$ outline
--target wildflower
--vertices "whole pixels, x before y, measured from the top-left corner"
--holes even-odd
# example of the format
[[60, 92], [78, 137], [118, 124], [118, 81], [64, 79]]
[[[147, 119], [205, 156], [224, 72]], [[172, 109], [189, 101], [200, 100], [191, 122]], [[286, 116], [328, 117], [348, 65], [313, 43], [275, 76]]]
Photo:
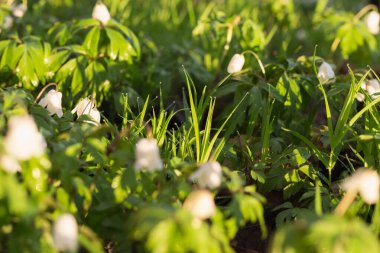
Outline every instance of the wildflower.
[[227, 72], [231, 74], [241, 71], [244, 65], [245, 59], [243, 54], [235, 54], [231, 59], [229, 63], [227, 68]]
[[221, 183], [222, 179], [222, 171], [221, 167], [219, 163], [215, 161], [211, 161], [204, 164], [195, 172], [190, 176], [190, 180], [195, 181], [197, 181], [200, 186], [202, 187], [206, 187], [212, 189], [219, 187]]
[[136, 145], [136, 159], [135, 164], [134, 166], [136, 170], [141, 170], [146, 169], [149, 171], [162, 170], [163, 168], [163, 163], [160, 157], [159, 149], [157, 145], [157, 143], [155, 139], [146, 139], [146, 138], [138, 141]]
[[197, 190], [190, 193], [190, 194], [186, 199], [182, 207], [190, 212], [191, 212], [194, 217], [201, 220], [207, 219], [213, 216], [216, 210], [216, 209], [213, 196], [208, 190]]
[[379, 14], [377, 11], [372, 11], [366, 16], [365, 21], [366, 25], [369, 31], [373, 34], [378, 34], [379, 32], [380, 15]]
[[72, 252], [76, 251], [78, 247], [77, 236], [78, 238], [78, 226], [76, 220], [74, 216], [70, 214], [64, 214], [60, 216], [55, 222], [53, 228], [53, 240], [55, 248], [59, 251], [63, 251]]
[[90, 112], [89, 114], [96, 122], [100, 123], [100, 112], [95, 108], [93, 108]]
[[43, 107], [47, 107], [48, 112], [49, 110], [50, 115], [57, 114], [57, 115], [60, 119], [63, 115], [61, 103], [62, 97], [62, 93], [55, 90], [50, 90], [45, 96], [45, 97], [40, 100], [39, 105], [41, 105]]
[[[370, 95], [372, 99], [376, 99], [380, 94], [380, 84], [378, 80], [377, 79], [373, 79], [366, 82], [362, 82], [361, 87], [364, 90]], [[356, 98], [360, 102], [364, 100], [365, 96], [361, 93], [357, 93]]]
[[27, 115], [23, 116], [14, 116], [9, 119], [8, 126], [8, 131], [5, 137], [4, 141], [4, 145], [6, 153], [12, 157], [16, 159], [21, 161], [30, 159], [31, 157], [40, 156], [45, 153], [46, 143], [44, 138], [39, 131], [32, 116]]
[[325, 62], [323, 62], [320, 66], [318, 71], [318, 75], [317, 75], [320, 81], [321, 82], [323, 83], [331, 79], [334, 79], [335, 77], [335, 76], [334, 72], [329, 64]]
[[104, 26], [110, 19], [110, 14], [106, 6], [102, 3], [97, 3], [94, 8], [92, 13], [92, 17], [97, 20], [101, 22]]
[[23, 17], [26, 12], [27, 8], [27, 6], [22, 3], [21, 4], [15, 5], [12, 6], [12, 12], [13, 16], [20, 18]]
[[345, 180], [342, 185], [343, 189], [347, 192], [359, 192], [364, 201], [369, 204], [374, 204], [379, 200], [380, 182], [380, 177], [376, 171], [369, 169], [363, 168], [357, 170], [353, 175]]
[[[77, 113], [78, 118], [79, 117], [83, 115], [89, 115], [95, 122], [100, 123], [100, 115], [99, 111], [95, 108], [95, 103], [91, 100], [87, 98], [85, 98], [81, 100], [72, 111], [72, 113]], [[92, 123], [94, 122], [90, 122], [88, 123]]]
[[1, 155], [0, 158], [0, 164], [3, 169], [7, 172], [11, 173], [15, 173], [21, 171], [21, 167], [17, 160], [11, 156], [7, 155]]

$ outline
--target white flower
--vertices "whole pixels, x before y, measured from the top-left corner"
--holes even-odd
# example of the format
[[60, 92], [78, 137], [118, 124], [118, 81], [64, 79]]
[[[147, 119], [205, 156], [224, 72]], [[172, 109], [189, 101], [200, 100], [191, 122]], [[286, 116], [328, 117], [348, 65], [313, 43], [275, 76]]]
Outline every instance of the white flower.
[[104, 25], [111, 19], [110, 14], [106, 6], [102, 3], [97, 3], [94, 8], [92, 13], [92, 17], [97, 20], [99, 21]]
[[379, 32], [380, 15], [379, 14], [377, 11], [372, 11], [366, 16], [365, 21], [366, 25], [369, 31], [373, 34], [378, 34]]
[[100, 112], [95, 108], [93, 108], [90, 112], [89, 114], [96, 122], [100, 123]]
[[363, 168], [357, 170], [352, 176], [348, 178], [344, 181], [342, 186], [345, 191], [350, 191], [359, 192], [364, 201], [369, 204], [374, 204], [379, 200], [380, 182], [380, 177], [376, 171], [369, 169]]
[[206, 187], [212, 189], [219, 187], [221, 183], [222, 179], [222, 171], [221, 167], [219, 163], [215, 161], [211, 161], [204, 164], [196, 171], [190, 176], [190, 180], [195, 181], [197, 181], [200, 186], [202, 187]]
[[2, 168], [6, 171], [10, 173], [15, 173], [21, 171], [21, 167], [17, 160], [11, 156], [7, 155], [1, 155], [0, 158], [0, 163]]
[[50, 115], [57, 114], [58, 117], [62, 117], [63, 115], [61, 103], [62, 97], [62, 93], [55, 90], [50, 90], [45, 96], [45, 97], [40, 100], [39, 105], [41, 105], [43, 107], [47, 107], [48, 112], [49, 110]]
[[4, 146], [7, 154], [18, 160], [27, 160], [32, 157], [36, 157], [40, 156], [45, 153], [46, 143], [44, 138], [39, 131], [32, 116], [27, 115], [23, 116], [14, 116], [9, 119], [8, 126], [8, 130], [4, 140]]
[[78, 226], [76, 220], [74, 216], [70, 214], [64, 214], [60, 216], [55, 222], [53, 228], [53, 240], [55, 248], [59, 251], [63, 251], [72, 252], [76, 251], [78, 247], [78, 243], [77, 239], [78, 235]]
[[[100, 115], [99, 111], [95, 108], [95, 106], [94, 102], [87, 98], [85, 98], [81, 100], [72, 111], [73, 115], [76, 111], [78, 117], [79, 117], [83, 115], [89, 115], [95, 122], [100, 123]], [[88, 123], [93, 123], [91, 122], [90, 122]]]
[[134, 166], [136, 170], [141, 170], [145, 169], [149, 171], [162, 170], [163, 168], [163, 163], [160, 157], [159, 149], [157, 143], [155, 139], [145, 139], [147, 138], [139, 140], [136, 144], [136, 154], [135, 152], [136, 158], [135, 164]]
[[216, 210], [216, 209], [213, 196], [209, 191], [205, 190], [198, 190], [191, 192], [191, 193], [186, 199], [183, 205], [183, 208], [191, 212], [194, 217], [201, 220], [207, 219], [213, 216]]
[[321, 82], [323, 83], [331, 79], [334, 79], [335, 77], [335, 76], [334, 72], [329, 64], [325, 62], [323, 62], [320, 66], [318, 71], [318, 75], [317, 75], [320, 81]]
[[240, 54], [235, 54], [231, 59], [229, 63], [227, 68], [227, 72], [231, 74], [241, 71], [244, 65], [245, 60], [244, 55]]
[[5, 16], [3, 22], [3, 28], [8, 29], [12, 27], [14, 22], [13, 17], [9, 16]]
[[[378, 80], [376, 79], [372, 79], [366, 82], [362, 82], [361, 87], [364, 90], [370, 95], [372, 99], [376, 99], [380, 94], [380, 84]], [[361, 93], [357, 93], [356, 98], [360, 102], [364, 100], [365, 96]]]
[[27, 6], [22, 3], [12, 7], [12, 12], [13, 16], [20, 18], [23, 17], [26, 12], [27, 8]]

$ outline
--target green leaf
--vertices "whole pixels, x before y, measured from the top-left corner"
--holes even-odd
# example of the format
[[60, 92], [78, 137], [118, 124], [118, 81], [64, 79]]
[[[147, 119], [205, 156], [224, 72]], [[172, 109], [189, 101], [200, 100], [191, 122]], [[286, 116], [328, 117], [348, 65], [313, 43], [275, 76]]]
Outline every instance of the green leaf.
[[86, 50], [91, 57], [95, 58], [98, 54], [98, 47], [100, 36], [100, 31], [99, 27], [95, 26], [94, 26], [87, 35], [83, 43], [83, 45]]

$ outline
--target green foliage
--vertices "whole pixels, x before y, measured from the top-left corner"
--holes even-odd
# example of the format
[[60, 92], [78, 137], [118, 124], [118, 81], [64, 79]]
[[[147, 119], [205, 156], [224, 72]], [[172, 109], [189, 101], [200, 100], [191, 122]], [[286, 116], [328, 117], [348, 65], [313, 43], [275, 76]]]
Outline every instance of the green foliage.
[[[275, 1], [191, 1], [169, 0], [147, 1], [103, 1], [110, 11], [110, 19], [106, 21], [90, 16], [95, 0], [2, 1], [0, 10], [0, 252], [58, 252], [55, 235], [55, 222], [65, 213], [71, 214], [78, 225], [77, 252], [231, 252], [245, 250], [240, 239], [246, 228], [255, 228], [246, 241], [272, 240], [271, 252], [379, 252], [380, 205], [366, 202], [365, 196], [358, 197], [343, 186], [343, 181], [359, 167], [368, 167], [380, 172], [380, 117], [378, 109], [380, 86], [371, 92], [368, 81], [378, 79], [379, 53], [377, 49], [379, 35], [371, 33], [366, 23], [367, 13], [379, 10], [363, 1]], [[42, 147], [42, 154], [22, 159], [9, 152], [9, 136], [16, 127], [10, 125], [13, 118], [30, 114], [36, 125], [18, 134], [21, 144], [18, 151], [32, 146], [30, 153]], [[201, 218], [186, 206], [189, 196], [200, 189], [208, 192], [216, 206], [208, 218]], [[241, 54], [245, 60], [243, 68], [235, 73], [226, 73], [227, 66], [233, 54]], [[329, 62], [336, 77], [323, 83], [317, 69], [322, 62]], [[40, 105], [42, 99], [47, 99], [54, 84], [59, 97], [44, 107]], [[202, 173], [199, 169], [215, 160], [221, 168]], [[44, 143], [28, 143], [35, 132], [42, 135]], [[140, 150], [140, 140], [154, 143], [150, 150]], [[25, 13], [16, 13], [16, 6], [22, 2], [26, 6]], [[204, 180], [211, 180], [215, 187], [205, 186]], [[256, 245], [255, 251], [267, 251], [262, 246]], [[342, 213], [339, 208], [351, 198]], [[82, 99], [87, 99], [90, 103], [80, 106]], [[139, 166], [140, 158], [149, 165]], [[101, 119], [98, 123], [94, 112], [98, 112]], [[201, 203], [204, 211], [211, 206]], [[62, 116], [56, 112], [62, 105]]]

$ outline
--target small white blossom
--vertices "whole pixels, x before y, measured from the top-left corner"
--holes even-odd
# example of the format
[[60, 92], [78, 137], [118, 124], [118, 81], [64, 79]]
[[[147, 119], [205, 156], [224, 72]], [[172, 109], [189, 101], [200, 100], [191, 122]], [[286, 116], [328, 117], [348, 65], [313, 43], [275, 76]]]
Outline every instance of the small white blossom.
[[200, 186], [204, 188], [206, 187], [212, 189], [219, 187], [222, 181], [222, 171], [221, 167], [219, 163], [215, 161], [211, 161], [204, 164], [196, 171], [190, 176], [190, 180], [195, 181], [197, 181]]
[[207, 219], [213, 216], [216, 210], [216, 209], [213, 196], [209, 191], [205, 190], [198, 190], [191, 192], [187, 198], [186, 199], [183, 205], [183, 208], [189, 211], [196, 218], [202, 220]]
[[62, 117], [63, 115], [61, 103], [62, 97], [62, 93], [55, 90], [50, 90], [45, 96], [45, 97], [40, 100], [39, 105], [41, 105], [43, 107], [47, 107], [48, 112], [49, 110], [50, 115], [57, 114], [58, 117]]
[[30, 159], [32, 157], [37, 157], [42, 155], [45, 153], [46, 143], [43, 137], [39, 131], [32, 116], [26, 115], [24, 116], [14, 116], [9, 119], [8, 126], [8, 130], [4, 140], [4, 145], [6, 153], [16, 159], [21, 161]]
[[[364, 82], [362, 82], [361, 87], [364, 90], [370, 95], [372, 99], [376, 99], [380, 94], [380, 84], [378, 80], [376, 79], [371, 79], [371, 80]], [[361, 93], [357, 93], [356, 98], [360, 102], [364, 100], [365, 96]]]
[[163, 163], [160, 157], [159, 149], [157, 143], [155, 139], [145, 139], [147, 138], [139, 140], [136, 144], [136, 154], [135, 152], [136, 158], [135, 164], [134, 166], [136, 170], [143, 170], [145, 169], [149, 171], [162, 170], [163, 168]]
[[78, 243], [77, 239], [78, 235], [78, 226], [76, 220], [74, 216], [70, 214], [64, 214], [60, 216], [55, 222], [53, 228], [53, 240], [55, 248], [59, 251], [72, 252], [76, 251], [78, 247]]
[[15, 173], [21, 171], [21, 167], [18, 161], [14, 158], [8, 155], [1, 155], [0, 158], [0, 163], [2, 168], [7, 172], [11, 173]]
[[[78, 118], [79, 117], [83, 115], [89, 115], [95, 122], [100, 123], [100, 115], [99, 111], [95, 108], [95, 106], [94, 102], [87, 98], [85, 98], [81, 100], [72, 111], [73, 115], [75, 113], [77, 113]], [[93, 122], [88, 122], [91, 123]]]
[[102, 3], [97, 3], [94, 8], [92, 13], [92, 17], [97, 20], [101, 22], [104, 26], [110, 19], [110, 14], [106, 6]]
[[244, 65], [245, 61], [244, 55], [242, 54], [235, 54], [231, 59], [229, 63], [227, 68], [227, 72], [231, 74], [241, 71]]
[[379, 14], [377, 11], [372, 11], [366, 16], [365, 21], [366, 25], [369, 31], [373, 34], [378, 34], [379, 32], [380, 15]]
[[376, 171], [369, 169], [363, 168], [357, 170], [352, 176], [348, 178], [344, 181], [342, 186], [345, 191], [350, 191], [359, 192], [364, 201], [369, 204], [374, 204], [379, 200], [380, 182], [380, 177]]
[[23, 17], [27, 10], [27, 6], [22, 3], [17, 5], [16, 5], [12, 7], [12, 12], [13, 16], [20, 18]]
[[98, 108], [94, 108], [90, 111], [89, 115], [98, 123], [100, 123], [100, 112], [96, 109]]
[[318, 71], [318, 75], [317, 75], [320, 81], [321, 82], [323, 83], [331, 79], [334, 79], [335, 77], [334, 71], [333, 70], [329, 64], [325, 62], [323, 62], [320, 66]]

